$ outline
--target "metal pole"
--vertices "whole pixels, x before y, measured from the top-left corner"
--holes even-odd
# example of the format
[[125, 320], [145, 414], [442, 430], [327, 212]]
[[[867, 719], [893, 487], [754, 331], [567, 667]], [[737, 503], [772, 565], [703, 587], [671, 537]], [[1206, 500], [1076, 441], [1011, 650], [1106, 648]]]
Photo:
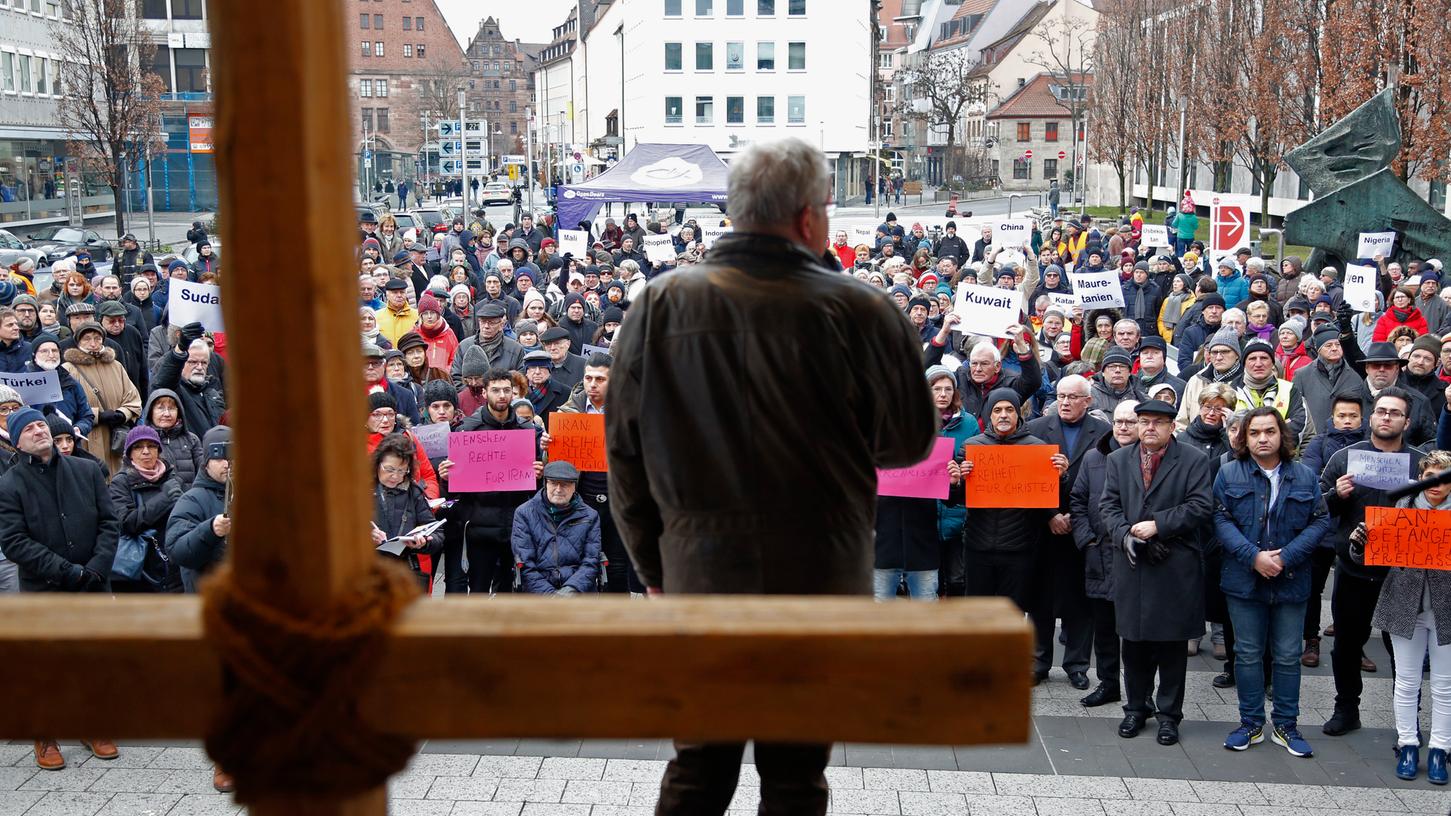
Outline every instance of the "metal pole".
[[[1187, 182], [1187, 168], [1185, 164], [1185, 133], [1187, 110], [1187, 100], [1182, 96], [1178, 99], [1180, 111], [1178, 141], [1178, 158], [1179, 180], [1177, 201], [1183, 200], [1185, 186]], [[1148, 201], [1149, 208], [1153, 210], [1153, 201]]]
[[149, 244], [155, 246], [156, 241], [154, 215], [154, 193], [152, 177], [152, 158], [151, 147], [148, 141], [146, 148], [146, 195], [148, 222]]
[[466, 126], [466, 96], [465, 91], [461, 86], [457, 93], [457, 97], [459, 112], [459, 128], [461, 149], [460, 154], [462, 208], [466, 224], [468, 219], [469, 201], [468, 148], [468, 138]]
[[533, 142], [534, 120], [532, 108], [526, 106], [526, 158], [525, 181], [527, 190], [529, 212], [534, 212], [534, 164], [535, 160]]

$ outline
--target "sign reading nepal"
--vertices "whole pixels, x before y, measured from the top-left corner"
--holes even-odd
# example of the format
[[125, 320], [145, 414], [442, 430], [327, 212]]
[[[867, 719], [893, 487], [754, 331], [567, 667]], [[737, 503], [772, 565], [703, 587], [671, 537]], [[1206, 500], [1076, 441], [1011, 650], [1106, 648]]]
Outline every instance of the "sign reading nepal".
[[1451, 570], [1451, 511], [1402, 508], [1366, 507], [1367, 539], [1365, 549], [1364, 564], [1371, 566], [1386, 566], [1425, 569]]

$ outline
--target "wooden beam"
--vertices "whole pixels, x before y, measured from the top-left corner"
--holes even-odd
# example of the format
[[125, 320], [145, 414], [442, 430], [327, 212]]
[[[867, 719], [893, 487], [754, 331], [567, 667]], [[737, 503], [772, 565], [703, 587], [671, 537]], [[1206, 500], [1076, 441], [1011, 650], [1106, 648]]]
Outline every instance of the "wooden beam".
[[[680, 597], [647, 602], [613, 598], [553, 600], [525, 596], [416, 603], [403, 617], [373, 679], [362, 691], [361, 716], [377, 729], [432, 738], [510, 737], [744, 739], [929, 744], [1012, 743], [1026, 741], [1029, 725], [1031, 632], [1020, 611], [1004, 599], [950, 600], [928, 605], [830, 597]], [[203, 732], [220, 697], [219, 664], [202, 634], [199, 603], [191, 597], [107, 599], [48, 595], [0, 598], [0, 665], [25, 667], [24, 671], [0, 672], [0, 699], [32, 700], [42, 687], [47, 706], [0, 706], [0, 736], [22, 738], [42, 733], [71, 737], [102, 733], [123, 738], [191, 738]], [[164, 705], [116, 705], [125, 700], [164, 700]]]

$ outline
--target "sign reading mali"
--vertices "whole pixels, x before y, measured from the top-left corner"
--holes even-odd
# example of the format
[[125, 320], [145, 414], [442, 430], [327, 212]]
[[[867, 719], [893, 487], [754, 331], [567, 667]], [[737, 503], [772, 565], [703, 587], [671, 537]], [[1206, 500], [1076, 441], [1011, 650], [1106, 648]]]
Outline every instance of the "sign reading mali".
[[1451, 570], [1451, 511], [1377, 507], [1367, 507], [1365, 513], [1367, 532], [1364, 563], [1371, 566], [1384, 566], [1426, 569]]

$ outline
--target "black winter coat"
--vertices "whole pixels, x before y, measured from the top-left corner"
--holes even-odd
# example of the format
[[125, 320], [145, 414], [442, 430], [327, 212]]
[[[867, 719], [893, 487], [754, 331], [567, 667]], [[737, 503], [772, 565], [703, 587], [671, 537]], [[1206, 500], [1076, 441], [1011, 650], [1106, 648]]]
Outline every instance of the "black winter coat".
[[167, 524], [166, 537], [173, 561], [180, 569], [183, 586], [187, 593], [196, 593], [198, 580], [222, 560], [225, 554], [226, 539], [216, 535], [212, 527], [212, 518], [225, 512], [225, 485], [214, 480], [204, 470], [198, 476], [193, 486], [178, 499]]
[[53, 447], [49, 463], [21, 453], [0, 479], [0, 551], [19, 568], [20, 587], [23, 592], [76, 591], [74, 564], [92, 571], [108, 583], [121, 527], [100, 467], [82, 458], [63, 456]]
[[882, 496], [877, 498], [874, 568], [914, 571], [936, 570], [940, 568], [941, 548], [938, 533], [938, 503], [936, 499]]
[[[128, 463], [111, 481], [109, 487], [111, 498], [121, 523], [121, 534], [138, 536], [154, 530], [157, 547], [169, 556], [169, 548], [165, 538], [170, 514], [185, 489], [174, 468], [168, 466], [165, 473], [157, 482], [149, 482]], [[178, 592], [183, 588], [179, 574], [174, 567], [153, 563], [158, 557], [148, 553], [146, 567], [147, 574], [165, 574], [165, 591]], [[153, 588], [139, 581], [132, 582], [115, 577], [113, 584], [124, 584], [149, 591]]]
[[[186, 429], [201, 437], [218, 424], [227, 407], [221, 384], [214, 375], [209, 374], [207, 379], [200, 387], [182, 380], [181, 374], [186, 355], [173, 349], [164, 353], [158, 365], [154, 387], [172, 390], [178, 396]], [[399, 405], [400, 413], [405, 411], [401, 401]], [[410, 418], [416, 421], [416, 417], [410, 414]], [[416, 403], [413, 408], [416, 413]]]
[[169, 397], [176, 401], [179, 408], [183, 405], [180, 398], [173, 390], [159, 388], [152, 391], [143, 410], [141, 424], [150, 426], [158, 432], [162, 442], [163, 454], [171, 465], [184, 490], [189, 489], [204, 467], [205, 457], [199, 436], [186, 429], [186, 421], [184, 411], [174, 426], [165, 429], [155, 426], [152, 420], [152, 407], [160, 397]]
[[1113, 548], [1103, 516], [1101, 499], [1104, 486], [1108, 455], [1120, 447], [1111, 433], [1102, 437], [1094, 448], [1085, 455], [1070, 493], [1070, 511], [1075, 545], [1082, 551], [1084, 560], [1084, 586], [1087, 596], [1093, 599], [1112, 600]]
[[128, 323], [119, 335], [106, 334], [107, 338], [115, 342], [122, 352], [117, 355], [117, 360], [123, 367], [141, 395], [146, 395], [151, 387], [150, 376], [146, 361], [145, 339], [138, 328]]
[[[964, 532], [965, 549], [976, 552], [1014, 554], [1028, 557], [1036, 553], [1041, 538], [1047, 534], [1048, 519], [1054, 511], [1036, 508], [970, 508]], [[1041, 439], [1030, 434], [1026, 428], [1021, 427], [1006, 439], [985, 433], [969, 438], [964, 445], [1036, 445], [1045, 444]]]

